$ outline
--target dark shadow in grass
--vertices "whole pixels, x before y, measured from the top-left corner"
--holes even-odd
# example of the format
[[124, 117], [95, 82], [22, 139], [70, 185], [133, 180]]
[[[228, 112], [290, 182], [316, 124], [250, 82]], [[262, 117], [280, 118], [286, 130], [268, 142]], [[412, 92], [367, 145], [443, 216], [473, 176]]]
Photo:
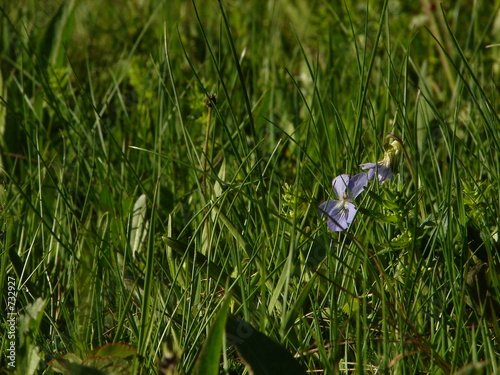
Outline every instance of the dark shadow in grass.
[[305, 375], [306, 373], [302, 366], [285, 348], [257, 330], [245, 321], [233, 316], [229, 316], [226, 324], [227, 344], [235, 346], [240, 358], [246, 365], [249, 369], [251, 374], [256, 375], [287, 374], [290, 375]]

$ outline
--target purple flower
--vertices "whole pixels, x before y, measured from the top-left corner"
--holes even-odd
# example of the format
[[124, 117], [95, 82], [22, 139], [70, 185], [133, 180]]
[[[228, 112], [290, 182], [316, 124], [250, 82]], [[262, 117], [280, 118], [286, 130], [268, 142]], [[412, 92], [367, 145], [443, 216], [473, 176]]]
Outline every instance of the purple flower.
[[378, 178], [379, 184], [383, 184], [384, 182], [392, 177], [393, 173], [392, 169], [389, 164], [385, 163], [383, 160], [376, 163], [365, 163], [360, 165], [363, 170], [367, 170], [368, 180], [374, 180], [376, 173]]
[[396, 168], [397, 162], [397, 157], [400, 152], [403, 148], [402, 143], [399, 138], [395, 137], [393, 134], [389, 134], [386, 138], [391, 137], [395, 140], [385, 145], [385, 150], [383, 159], [375, 163], [368, 163], [360, 164], [360, 167], [364, 170], [368, 170], [368, 180], [374, 180], [376, 173], [377, 175], [379, 184], [383, 184], [387, 180], [391, 178], [393, 174], [393, 170]]
[[343, 174], [336, 177], [332, 180], [332, 185], [338, 200], [330, 200], [321, 204], [319, 207], [319, 211], [320, 215], [328, 219], [327, 223], [330, 230], [335, 231], [342, 231], [346, 229], [353, 220], [357, 211], [353, 203], [354, 199], [361, 193], [368, 184], [368, 174], [363, 172], [356, 175], [351, 178], [348, 174]]

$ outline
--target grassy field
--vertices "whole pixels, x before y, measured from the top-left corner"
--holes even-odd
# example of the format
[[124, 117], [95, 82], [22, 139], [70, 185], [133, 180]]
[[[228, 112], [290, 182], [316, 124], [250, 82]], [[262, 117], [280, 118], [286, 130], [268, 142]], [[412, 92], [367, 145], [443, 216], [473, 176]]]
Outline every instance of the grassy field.
[[[500, 26], [499, 1], [413, 2], [271, 0], [169, 1], [4, 1], [0, 2], [1, 29], [0, 56], [0, 283], [3, 297], [0, 372], [8, 374], [247, 374], [491, 374], [500, 373], [500, 239]], [[404, 147], [393, 159], [393, 177], [382, 184], [372, 180], [354, 202], [358, 212], [346, 231], [331, 231], [317, 208], [322, 202], [338, 199], [331, 184], [336, 175], [363, 173], [360, 164], [380, 161], [391, 150], [389, 133], [400, 139]]]

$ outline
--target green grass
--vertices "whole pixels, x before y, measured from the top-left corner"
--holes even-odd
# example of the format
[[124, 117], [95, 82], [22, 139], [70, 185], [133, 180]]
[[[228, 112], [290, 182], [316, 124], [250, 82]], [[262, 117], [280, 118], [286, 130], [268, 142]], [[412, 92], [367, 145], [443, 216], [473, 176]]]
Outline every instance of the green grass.
[[[498, 229], [500, 213], [499, 29], [498, 2], [475, 1], [432, 7], [424, 1], [409, 6], [404, 3], [300, 1], [143, 2], [75, 1], [38, 3], [1, 2], [0, 151], [1, 288], [6, 312], [9, 277], [16, 280], [16, 369], [8, 366], [9, 337], [2, 334], [0, 367], [10, 374], [57, 374], [53, 360], [72, 353], [82, 359], [98, 355], [97, 349], [108, 343], [123, 343], [136, 355], [123, 354], [123, 373], [154, 374], [167, 351], [180, 357], [175, 370], [180, 374], [194, 374], [205, 339], [215, 340], [210, 330], [228, 295], [230, 311], [281, 345], [311, 372], [330, 374], [454, 374], [469, 365], [482, 374], [500, 373], [499, 321], [500, 269]], [[393, 178], [381, 186], [372, 182], [358, 200], [359, 212], [346, 232], [331, 232], [318, 214], [317, 205], [335, 196], [330, 183], [338, 174], [362, 172], [358, 164], [382, 159], [386, 134], [393, 133], [402, 139], [408, 156], [401, 156]], [[220, 373], [237, 374], [247, 371], [233, 347], [222, 350]], [[1, 331], [10, 329], [6, 318]], [[217, 100], [205, 102], [212, 93]]]

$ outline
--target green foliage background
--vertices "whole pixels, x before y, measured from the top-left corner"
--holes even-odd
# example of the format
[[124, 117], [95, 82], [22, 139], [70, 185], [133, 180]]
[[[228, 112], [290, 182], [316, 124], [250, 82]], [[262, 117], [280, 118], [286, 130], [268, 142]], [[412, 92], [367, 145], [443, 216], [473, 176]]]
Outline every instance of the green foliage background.
[[[499, 171], [500, 19], [497, 1], [419, 2], [253, 1], [45, 1], [26, 0], [21, 2], [1, 1], [0, 154], [1, 287], [6, 292], [8, 276], [16, 279], [18, 315], [16, 370], [3, 355], [0, 364], [8, 374], [54, 373], [50, 360], [72, 353], [82, 360], [106, 343], [124, 343], [138, 351], [118, 373], [156, 373], [164, 344], [181, 358], [175, 371], [192, 374], [205, 338], [226, 293], [232, 292], [230, 310], [282, 345], [309, 370], [327, 374], [368, 373], [495, 373], [499, 371], [499, 259], [498, 220], [500, 216]], [[330, 232], [316, 210], [321, 201], [335, 199], [330, 181], [340, 173], [360, 173], [359, 163], [379, 161], [388, 132], [402, 138], [406, 149], [392, 180], [380, 186], [373, 182], [357, 202], [359, 209], [355, 222], [343, 233]], [[230, 347], [221, 359], [221, 373], [244, 373], [245, 367]], [[6, 352], [10, 341], [2, 336], [2, 353]], [[207, 107], [208, 95], [216, 94], [216, 102]]]

